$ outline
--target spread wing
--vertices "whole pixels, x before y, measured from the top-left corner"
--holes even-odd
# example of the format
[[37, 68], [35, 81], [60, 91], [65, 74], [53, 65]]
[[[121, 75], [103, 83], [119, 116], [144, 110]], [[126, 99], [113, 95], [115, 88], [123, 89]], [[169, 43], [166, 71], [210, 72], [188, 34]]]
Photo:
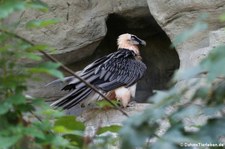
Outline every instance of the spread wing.
[[[89, 65], [80, 73], [80, 77], [81, 77], [99, 89], [105, 92], [107, 92], [115, 89], [119, 87], [124, 86], [128, 87], [131, 86], [137, 82], [144, 74], [146, 70], [146, 66], [142, 61], [138, 60], [135, 59], [135, 54], [133, 51], [126, 49], [119, 49], [118, 51], [110, 54], [95, 61]], [[65, 90], [74, 90], [73, 92], [66, 96], [67, 97], [63, 99], [55, 105], [66, 107], [65, 106], [65, 104], [70, 107], [73, 105], [77, 104], [87, 97], [91, 92], [89, 88], [87, 88], [85, 84], [76, 79], [74, 79], [67, 85], [62, 89]], [[87, 93], [81, 95], [81, 93], [87, 91]]]

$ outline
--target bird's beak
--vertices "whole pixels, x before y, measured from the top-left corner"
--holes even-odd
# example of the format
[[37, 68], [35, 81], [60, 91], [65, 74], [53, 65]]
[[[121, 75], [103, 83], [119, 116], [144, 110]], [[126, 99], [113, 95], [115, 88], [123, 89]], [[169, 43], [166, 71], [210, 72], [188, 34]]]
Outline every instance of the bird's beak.
[[146, 42], [143, 40], [141, 40], [140, 45], [145, 46], [146, 46]]
[[135, 36], [135, 37], [132, 38], [132, 40], [133, 44], [138, 45], [146, 46], [146, 42], [143, 40]]

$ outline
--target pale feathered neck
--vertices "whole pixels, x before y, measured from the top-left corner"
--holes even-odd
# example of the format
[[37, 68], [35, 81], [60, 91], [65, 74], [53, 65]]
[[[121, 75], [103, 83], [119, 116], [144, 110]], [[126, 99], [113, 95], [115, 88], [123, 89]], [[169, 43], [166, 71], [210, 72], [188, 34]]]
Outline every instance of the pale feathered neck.
[[123, 34], [119, 36], [117, 42], [118, 46], [118, 50], [120, 48], [128, 49], [134, 51], [134, 52], [136, 55], [140, 55], [139, 49], [137, 45], [132, 44], [131, 41], [127, 40], [131, 38], [131, 34], [125, 33], [127, 34]]

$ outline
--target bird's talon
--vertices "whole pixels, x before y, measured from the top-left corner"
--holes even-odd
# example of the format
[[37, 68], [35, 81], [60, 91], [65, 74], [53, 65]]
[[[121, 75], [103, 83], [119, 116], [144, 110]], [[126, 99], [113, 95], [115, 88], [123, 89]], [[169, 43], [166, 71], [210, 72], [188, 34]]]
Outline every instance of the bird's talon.
[[136, 101], [132, 101], [128, 103], [127, 107], [134, 107], [135, 106], [137, 102]]

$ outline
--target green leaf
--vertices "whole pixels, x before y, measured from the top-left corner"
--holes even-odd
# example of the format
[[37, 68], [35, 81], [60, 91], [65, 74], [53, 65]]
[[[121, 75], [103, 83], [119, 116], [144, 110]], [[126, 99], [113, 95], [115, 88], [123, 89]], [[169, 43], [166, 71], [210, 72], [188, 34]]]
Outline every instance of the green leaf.
[[56, 68], [60, 67], [61, 64], [59, 63], [49, 62], [44, 63], [40, 64], [41, 69], [42, 68], [51, 69], [58, 69]]
[[191, 117], [195, 117], [201, 114], [201, 107], [197, 105], [189, 105], [191, 106], [183, 107], [182, 107], [176, 112], [171, 116], [172, 119], [176, 121], [180, 121], [184, 118]]
[[25, 128], [24, 133], [27, 135], [37, 138], [41, 139], [45, 139], [45, 135], [38, 127], [34, 126], [30, 126], [30, 127]]
[[55, 71], [53, 68], [52, 70], [48, 70], [47, 73], [60, 79], [63, 79], [64, 77], [63, 73], [60, 71], [55, 69]]
[[32, 105], [28, 104], [19, 104], [21, 105], [17, 105], [17, 109], [18, 109], [22, 112], [28, 112], [34, 110], [34, 107]]
[[78, 143], [78, 146], [82, 147], [83, 143], [83, 134], [85, 127], [83, 123], [79, 121], [76, 120], [76, 117], [72, 116], [64, 116], [62, 117], [61, 117], [55, 121], [54, 130], [58, 131], [59, 133], [60, 131], [62, 132], [66, 135], [63, 136], [67, 138], [72, 142], [76, 142], [77, 145]]
[[70, 136], [75, 136], [73, 135], [83, 137], [84, 134], [83, 131], [78, 131], [70, 130], [66, 128], [63, 126], [56, 126], [53, 128], [54, 132], [59, 133], [63, 135]]
[[38, 142], [40, 144], [44, 144], [49, 145], [54, 148], [59, 148], [59, 146], [62, 147], [67, 147], [69, 145], [69, 141], [68, 140], [63, 138], [62, 136], [54, 134], [46, 134], [46, 139], [42, 140], [43, 139], [38, 139], [37, 143]]
[[214, 48], [210, 53], [207, 58], [203, 60], [200, 64], [204, 69], [208, 71], [208, 79], [209, 81], [213, 81], [216, 77], [225, 76], [225, 70], [220, 68], [222, 67], [221, 66], [225, 65], [225, 58], [224, 60], [225, 54], [225, 46], [221, 46]]
[[59, 19], [49, 19], [47, 20], [32, 20], [27, 23], [26, 26], [28, 29], [39, 28], [47, 27], [47, 26], [55, 24], [59, 22]]
[[27, 49], [28, 52], [32, 52], [45, 51], [50, 52], [54, 52], [57, 50], [55, 48], [44, 44], [38, 44], [36, 45], [35, 45]]
[[175, 75], [174, 80], [185, 80], [197, 77], [197, 75], [198, 75], [205, 70], [200, 66], [194, 66], [196, 67], [192, 67], [190, 68], [185, 70], [181, 70], [177, 71], [177, 73]]
[[209, 119], [206, 125], [200, 128], [200, 131], [196, 133], [195, 134], [201, 142], [202, 143], [217, 143], [221, 142], [219, 140], [221, 136], [225, 136], [225, 128], [224, 130], [225, 122], [225, 118], [216, 118], [212, 119]]
[[123, 139], [121, 146], [121, 149], [135, 149], [141, 146], [145, 143], [145, 140], [149, 138], [152, 135], [148, 135], [151, 133], [147, 134], [152, 130], [147, 130], [148, 127], [143, 126], [143, 129], [145, 129], [145, 132], [142, 131], [138, 132], [138, 129], [140, 128], [135, 128], [135, 129], [127, 127], [123, 128], [122, 131], [120, 131], [121, 138]]
[[205, 86], [203, 87], [201, 87], [196, 90], [192, 98], [193, 99], [201, 98], [202, 99], [207, 99], [208, 95], [209, 95], [210, 91], [209, 87]]
[[0, 103], [0, 115], [2, 115], [6, 113], [13, 107], [11, 103], [7, 101], [4, 101]]
[[43, 51], [49, 48], [49, 46], [44, 44], [37, 44], [39, 45], [35, 45], [29, 48], [28, 51], [31, 52], [40, 50], [44, 50]]
[[49, 117], [51, 116], [57, 118], [55, 117], [60, 117], [64, 115], [64, 113], [60, 111], [52, 109], [50, 108], [52, 107], [45, 107], [48, 109], [45, 109], [42, 111], [41, 112], [42, 115], [45, 115]]
[[16, 135], [5, 137], [0, 135], [0, 148], [2, 149], [6, 149], [12, 146], [13, 145], [18, 141], [19, 141], [20, 138], [21, 140], [21, 135]]
[[166, 144], [167, 145], [169, 146], [166, 148], [172, 149], [181, 148], [183, 147], [179, 145], [185, 143], [195, 142], [195, 140], [190, 138], [187, 136], [185, 136], [185, 133], [183, 129], [184, 127], [182, 123], [180, 121], [179, 123], [173, 124], [166, 132], [163, 136], [158, 138], [156, 142], [151, 145], [151, 146], [153, 149], [164, 148]]
[[24, 10], [26, 7], [26, 3], [24, 1], [12, 0], [3, 0], [5, 1], [1, 1], [0, 10], [0, 19], [6, 18], [7, 17], [12, 13], [15, 11], [22, 10]]
[[66, 128], [63, 126], [56, 126], [53, 128], [54, 132], [59, 133], [68, 133], [72, 131], [73, 130], [70, 130]]
[[24, 53], [24, 58], [27, 58], [35, 61], [39, 61], [42, 60], [42, 57], [39, 55], [31, 53], [26, 53], [25, 55]]
[[85, 127], [83, 123], [79, 121], [77, 121], [75, 116], [63, 116], [56, 120], [55, 125], [55, 126], [59, 127], [57, 126], [63, 126], [65, 129], [70, 130], [79, 130], [84, 131]]
[[[96, 103], [97, 106], [101, 108], [109, 107], [113, 107], [111, 108], [115, 107], [108, 102], [109, 101], [103, 100], [98, 100]], [[112, 100], [110, 101], [117, 105], [121, 102], [118, 101], [116, 100]]]
[[[165, 111], [160, 109], [165, 107], [164, 106], [172, 105], [175, 102], [180, 100], [180, 94], [183, 94], [181, 93], [177, 94], [178, 90], [178, 88], [176, 87], [172, 87], [171, 89], [165, 92], [166, 91], [161, 91], [159, 92], [149, 99], [151, 101], [155, 103], [153, 107], [154, 108], [153, 110], [160, 112], [157, 114], [156, 112], [155, 114], [161, 117], [162, 116], [160, 111]], [[180, 90], [180, 92], [183, 92], [183, 90]], [[155, 117], [154, 114], [153, 117]]]
[[68, 146], [69, 142], [69, 140], [65, 139], [61, 136], [57, 135], [55, 135], [52, 137], [51, 144], [53, 145], [60, 146], [64, 146], [64, 147]]
[[[120, 137], [122, 140], [121, 148], [124, 149], [128, 148], [130, 149], [134, 149], [141, 146], [145, 143], [148, 138], [153, 136], [155, 132], [154, 130], [158, 128], [159, 126], [159, 125], [155, 123], [154, 119], [155, 117], [154, 118], [150, 117], [157, 113], [158, 112], [152, 113], [148, 113], [153, 111], [154, 110], [148, 109], [144, 111], [146, 112], [144, 113], [135, 115], [131, 117], [126, 121], [124, 122], [124, 126], [126, 127], [122, 127], [119, 133]], [[161, 111], [160, 109], [159, 111]], [[157, 115], [156, 117], [158, 117]]]
[[56, 77], [60, 79], [63, 79], [64, 77], [63, 73], [56, 69], [62, 64], [50, 62], [45, 62], [47, 63], [40, 64], [39, 67], [37, 67], [29, 68], [28, 71], [34, 73], [46, 73]]
[[97, 132], [97, 134], [101, 134], [107, 132], [107, 131], [115, 133], [119, 132], [119, 131], [121, 128], [121, 126], [117, 125], [110, 125], [112, 126], [107, 126], [99, 128]]
[[5, 86], [5, 87], [12, 88], [18, 87], [22, 87], [22, 88], [21, 89], [23, 88], [24, 91], [25, 88], [21, 86], [24, 84], [22, 83], [24, 83], [24, 82], [28, 76], [24, 74], [22, 74], [26, 72], [21, 72], [19, 75], [17, 70], [17, 73], [15, 70], [14, 73], [16, 74], [9, 74], [6, 76], [5, 77], [2, 81], [1, 79], [1, 84]]
[[207, 70], [209, 70], [208, 75], [209, 82], [210, 81], [212, 81], [218, 77], [223, 76], [221, 77], [225, 76], [225, 69], [220, 69], [221, 66], [225, 65], [225, 59], [218, 59], [218, 61], [213, 63], [213, 66], [208, 66], [211, 67]]
[[194, 25], [190, 28], [185, 31], [184, 31], [177, 36], [176, 37], [173, 41], [173, 45], [176, 46], [189, 39], [198, 33], [202, 31], [203, 31], [208, 28], [208, 26], [206, 22], [205, 24], [202, 20], [206, 18], [206, 14], [202, 14]]
[[20, 94], [15, 94], [17, 95], [14, 95], [8, 98], [7, 100], [11, 100], [9, 101], [15, 105], [23, 104], [26, 103], [26, 100], [24, 95]]
[[34, 9], [41, 10], [39, 11], [47, 12], [48, 10], [48, 5], [40, 0], [32, 0], [34, 1], [27, 2], [27, 7]]
[[179, 148], [176, 143], [175, 145], [173, 142], [162, 140], [158, 140], [157, 142], [152, 145], [151, 144], [151, 149], [165, 149], [163, 148], [168, 149], [179, 149]]
[[224, 107], [224, 105], [218, 105], [216, 106], [207, 106], [202, 109], [203, 110], [203, 114], [209, 116], [216, 116], [214, 115], [221, 111]]

